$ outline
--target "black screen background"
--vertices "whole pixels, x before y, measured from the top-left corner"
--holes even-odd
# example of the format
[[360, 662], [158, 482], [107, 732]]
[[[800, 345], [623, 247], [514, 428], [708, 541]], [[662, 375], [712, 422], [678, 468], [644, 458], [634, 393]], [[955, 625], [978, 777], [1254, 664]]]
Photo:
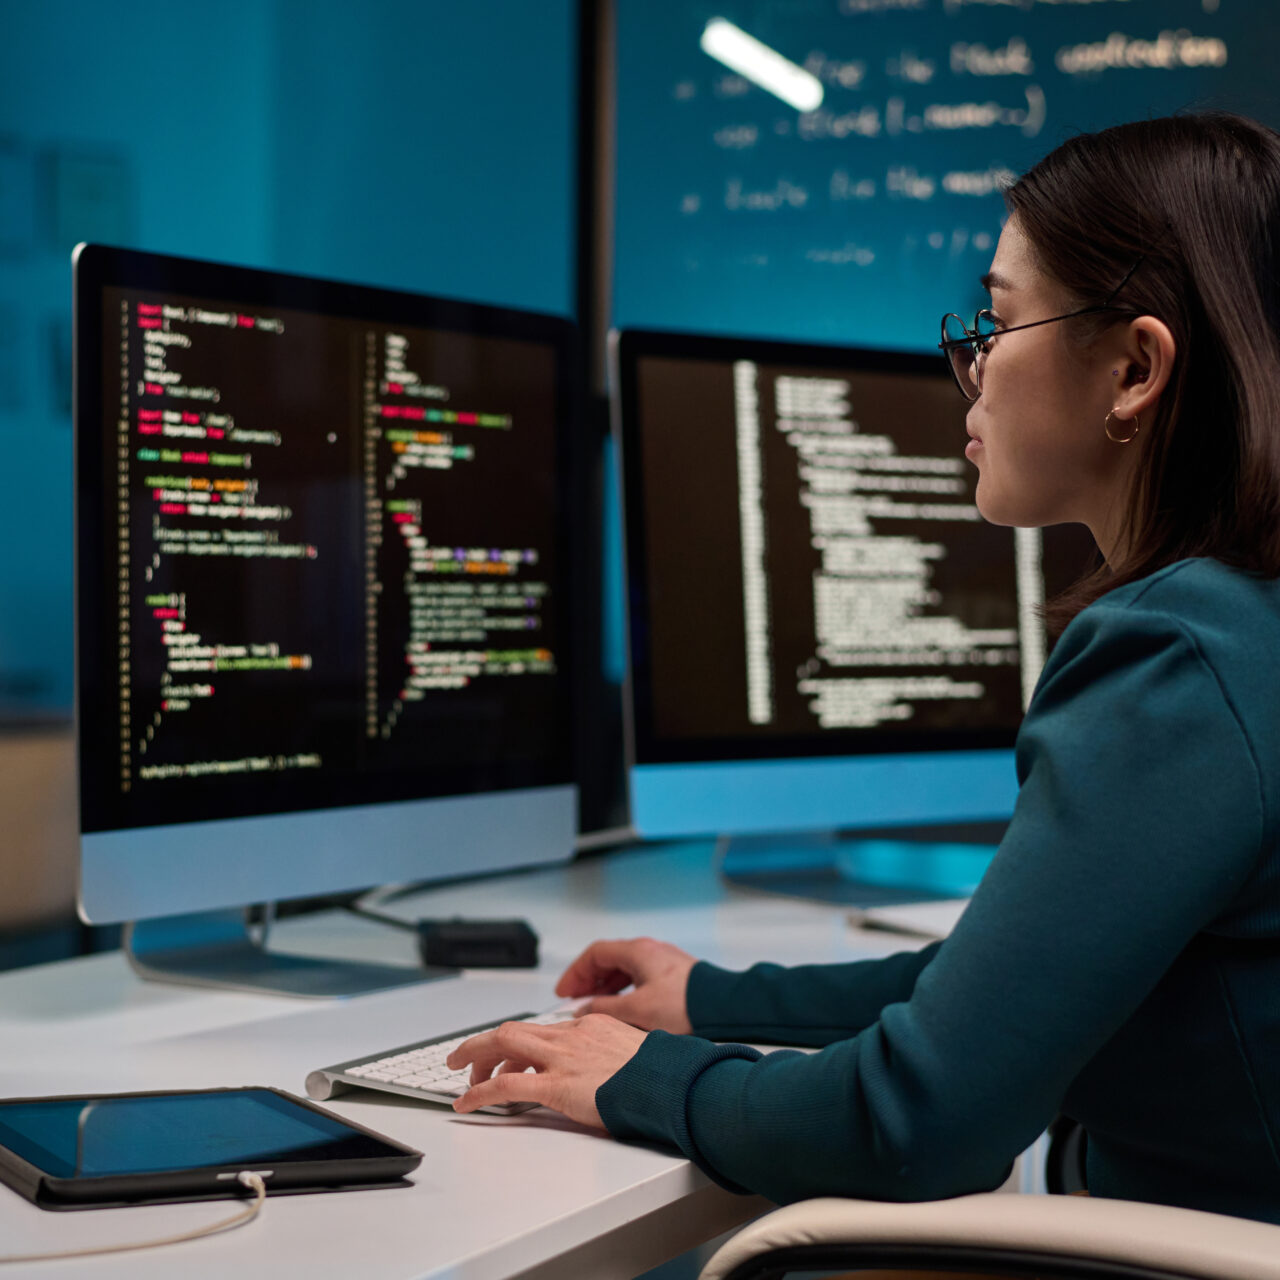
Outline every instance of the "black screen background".
[[[93, 250], [79, 271], [77, 303], [78, 609], [82, 830], [92, 831], [568, 783], [572, 777], [568, 691], [568, 556], [571, 390], [569, 325], [556, 319], [118, 251]], [[362, 387], [367, 338], [406, 333], [422, 376], [448, 382], [452, 408], [508, 412], [513, 430], [479, 433], [474, 463], [445, 472], [413, 472], [410, 486], [424, 500], [423, 533], [461, 546], [537, 548], [537, 575], [551, 587], [535, 642], [555, 653], [555, 673], [478, 680], [465, 689], [433, 691], [405, 708], [389, 739], [369, 738], [366, 728], [366, 521]], [[152, 564], [154, 504], [144, 480], [151, 472], [193, 471], [191, 466], [136, 462], [130, 430], [128, 634], [122, 630], [117, 519], [119, 491], [120, 302], [135, 312], [138, 302], [230, 308], [284, 320], [284, 335], [201, 328], [194, 348], [171, 353], [185, 383], [217, 385], [219, 400], [168, 407], [233, 413], [237, 428], [280, 431], [282, 446], [160, 442], [157, 446], [251, 452], [259, 502], [289, 507], [288, 521], [261, 523], [285, 541], [315, 545], [314, 561], [167, 557]], [[215, 696], [160, 721], [145, 756], [134, 755], [132, 786], [122, 789], [120, 659], [131, 661], [133, 740], [154, 724], [164, 657], [145, 597], [185, 590], [189, 625], [210, 643], [254, 640], [312, 656], [310, 670], [197, 676], [222, 683]], [[384, 536], [373, 554], [384, 589], [379, 604], [379, 687], [394, 689], [404, 662], [403, 614], [393, 599], [405, 552]], [[281, 763], [260, 773], [139, 779], [140, 764], [186, 764], [248, 755]], [[128, 338], [130, 365], [141, 366], [142, 338], [135, 327]], [[291, 760], [317, 756], [321, 767], [292, 768]]]
[[[982, 699], [922, 703], [906, 726], [822, 727], [796, 686], [795, 670], [815, 649], [813, 578], [822, 556], [812, 545], [808, 513], [800, 504], [796, 452], [773, 426], [775, 379], [780, 375], [848, 379], [860, 434], [891, 436], [901, 456], [963, 457], [965, 405], [941, 359], [897, 353], [808, 348], [754, 341], [634, 333], [621, 361], [636, 749], [639, 762], [923, 751], [1009, 746], [1023, 715], [1020, 667], [943, 670], [957, 679], [980, 678], [988, 687]], [[733, 361], [756, 362], [775, 715], [768, 725], [749, 721]], [[1014, 532], [979, 521], [967, 524], [896, 520], [875, 522], [875, 533], [909, 534], [946, 543], [949, 555], [934, 565], [932, 585], [943, 598], [925, 613], [952, 615], [971, 628], [1018, 628]], [[1087, 534], [1049, 529], [1044, 538], [1044, 572], [1050, 594], [1071, 582], [1088, 560]], [[963, 502], [973, 501], [977, 472], [965, 463]], [[874, 675], [916, 674], [915, 669], [877, 668]]]

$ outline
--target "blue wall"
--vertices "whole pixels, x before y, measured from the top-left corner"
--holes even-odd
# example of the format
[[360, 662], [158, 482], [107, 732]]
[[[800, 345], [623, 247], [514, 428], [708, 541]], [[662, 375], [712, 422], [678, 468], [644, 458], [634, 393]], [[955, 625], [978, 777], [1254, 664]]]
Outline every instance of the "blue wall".
[[576, 32], [573, 5], [566, 0], [466, 0], [382, 0], [356, 8], [336, 1], [277, 0], [280, 55], [272, 94], [274, 203], [273, 261], [294, 270], [566, 314], [573, 310]]
[[468, 0], [367, 0], [359, 8], [333, 0], [234, 0], [163, 7], [134, 0], [46, 0], [9, 9], [0, 51], [0, 535], [0, 715], [67, 714], [72, 699], [71, 446], [69, 399], [70, 248], [84, 239], [568, 313], [573, 289], [574, 19], [570, 0]]

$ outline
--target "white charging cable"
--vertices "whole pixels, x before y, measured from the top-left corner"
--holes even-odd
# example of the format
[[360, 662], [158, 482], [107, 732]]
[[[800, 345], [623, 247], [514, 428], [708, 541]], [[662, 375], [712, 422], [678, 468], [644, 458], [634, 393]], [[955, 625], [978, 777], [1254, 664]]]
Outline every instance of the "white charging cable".
[[0, 1264], [33, 1262], [43, 1260], [62, 1259], [145, 1249], [189, 1241], [222, 1232], [247, 1224], [259, 1214], [266, 1197], [266, 1184], [258, 1173], [243, 1171], [236, 1175], [236, 1181], [254, 1192], [254, 1201], [230, 1217], [217, 1221], [208, 1226], [164, 1237], [135, 1242], [65, 1251], [6, 1256], [0, 1254]]

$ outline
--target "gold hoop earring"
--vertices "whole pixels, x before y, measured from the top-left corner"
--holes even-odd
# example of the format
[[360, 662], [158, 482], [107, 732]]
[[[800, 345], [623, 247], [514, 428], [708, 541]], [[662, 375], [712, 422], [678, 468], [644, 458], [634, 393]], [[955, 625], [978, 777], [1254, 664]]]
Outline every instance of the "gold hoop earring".
[[1137, 414], [1132, 420], [1132, 429], [1128, 435], [1122, 437], [1112, 434], [1111, 424], [1116, 412], [1114, 408], [1109, 412], [1104, 420], [1104, 433], [1109, 440], [1118, 444], [1126, 444], [1132, 442], [1138, 434], [1140, 429], [1140, 422]]

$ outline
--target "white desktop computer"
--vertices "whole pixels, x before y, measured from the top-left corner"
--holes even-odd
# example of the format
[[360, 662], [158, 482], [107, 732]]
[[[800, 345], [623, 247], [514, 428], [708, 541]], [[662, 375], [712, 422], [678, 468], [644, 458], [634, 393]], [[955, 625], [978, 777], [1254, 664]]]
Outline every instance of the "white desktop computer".
[[576, 814], [569, 673], [573, 436], [579, 382], [574, 327], [561, 318], [116, 249], [82, 245], [75, 254], [77, 701], [81, 836], [80, 914], [88, 923], [126, 922], [129, 957], [148, 976], [315, 994], [347, 993], [422, 978], [421, 972], [281, 955], [265, 950], [245, 927], [244, 905], [562, 861], [572, 856]]
[[[629, 624], [628, 769], [633, 825], [648, 837], [711, 834], [731, 837], [725, 867], [733, 877], [862, 903], [971, 891], [994, 849], [982, 842], [1011, 814], [1016, 792], [1012, 743], [1047, 650], [1040, 606], [1047, 578], [1064, 581], [1083, 566], [1086, 544], [986, 524], [974, 504], [975, 474], [963, 454], [966, 408], [942, 359], [931, 355], [665, 332], [627, 331], [611, 336], [612, 401], [623, 472]], [[849, 829], [877, 832], [877, 839], [842, 840]], [[937, 834], [960, 823], [964, 840]]]

